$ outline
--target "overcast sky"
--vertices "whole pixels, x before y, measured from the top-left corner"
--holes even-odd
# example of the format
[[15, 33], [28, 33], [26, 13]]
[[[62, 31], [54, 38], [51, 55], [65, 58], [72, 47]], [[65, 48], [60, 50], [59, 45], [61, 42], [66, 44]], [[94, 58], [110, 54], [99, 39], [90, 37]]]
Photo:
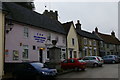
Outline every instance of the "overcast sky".
[[[49, 10], [53, 10], [53, 11], [57, 10], [58, 12], [59, 17], [59, 21], [63, 23], [71, 21], [74, 21], [75, 24], [77, 21], [77, 20], [81, 20], [80, 21], [82, 25], [82, 29], [91, 32], [93, 31], [95, 27], [99, 27], [98, 28], [100, 32], [110, 34], [112, 30], [116, 32], [116, 36], [118, 36], [118, 4], [117, 0], [113, 0], [115, 1], [113, 3], [112, 0], [110, 0], [111, 2], [107, 1], [109, 2], [86, 2], [88, 1], [84, 2], [53, 2], [49, 1], [51, 2], [47, 2], [41, 1], [43, 2], [38, 2], [38, 0], [33, 1], [35, 2], [36, 11], [40, 13], [43, 13], [45, 9]], [[44, 7], [47, 6], [46, 8]]]

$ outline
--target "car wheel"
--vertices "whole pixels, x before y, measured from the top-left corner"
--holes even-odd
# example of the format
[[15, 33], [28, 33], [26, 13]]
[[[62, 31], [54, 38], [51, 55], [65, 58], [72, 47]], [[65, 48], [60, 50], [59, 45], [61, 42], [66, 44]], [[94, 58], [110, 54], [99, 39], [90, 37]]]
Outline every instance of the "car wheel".
[[101, 67], [104, 65], [102, 64], [100, 65], [98, 66]]
[[115, 61], [113, 59], [112, 63], [115, 64]]
[[36, 76], [36, 80], [40, 80], [42, 78], [40, 76]]
[[83, 71], [85, 71], [85, 68], [82, 68], [84, 69], [80, 69]]
[[92, 67], [98, 67], [98, 64], [96, 63], [92, 65], [94, 66]]
[[75, 67], [75, 71], [79, 71], [79, 67]]

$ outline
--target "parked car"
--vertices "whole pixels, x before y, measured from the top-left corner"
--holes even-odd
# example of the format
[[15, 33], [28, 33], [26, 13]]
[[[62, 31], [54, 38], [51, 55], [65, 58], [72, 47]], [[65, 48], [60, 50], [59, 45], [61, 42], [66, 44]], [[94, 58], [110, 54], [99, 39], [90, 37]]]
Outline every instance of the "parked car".
[[112, 64], [117, 63], [119, 62], [119, 60], [118, 56], [114, 55], [107, 55], [103, 57], [104, 63], [114, 63]]
[[117, 56], [120, 64], [120, 56], [118, 55]]
[[85, 61], [74, 58], [72, 58], [64, 60], [61, 64], [61, 68], [64, 69], [71, 69], [80, 70], [78, 69], [85, 70], [86, 68], [86, 62]]
[[18, 78], [25, 77], [26, 78], [35, 77], [36, 79], [43, 78], [48, 78], [46, 77], [50, 78], [55, 77], [57, 73], [57, 70], [55, 69], [50, 69], [45, 67], [43, 63], [35, 62], [31, 62], [27, 63], [5, 63], [5, 73], [11, 73], [13, 77]]
[[94, 67], [98, 67], [98, 66], [102, 67], [103, 63], [104, 63], [102, 58], [98, 56], [86, 56], [81, 60], [83, 60], [87, 63], [87, 67], [88, 66], [92, 67], [90, 66]]

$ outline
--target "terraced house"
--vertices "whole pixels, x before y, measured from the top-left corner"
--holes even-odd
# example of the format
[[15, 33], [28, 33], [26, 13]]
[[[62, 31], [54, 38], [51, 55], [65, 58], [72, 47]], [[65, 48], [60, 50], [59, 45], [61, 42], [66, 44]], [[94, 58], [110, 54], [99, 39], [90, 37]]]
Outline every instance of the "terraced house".
[[103, 40], [103, 42], [101, 42], [100, 49], [102, 49], [101, 52], [102, 50], [101, 54], [102, 52], [102, 56], [107, 55], [120, 55], [120, 43], [119, 39], [116, 38], [114, 30], [113, 32], [112, 30], [111, 35], [105, 34], [99, 32], [97, 26], [95, 29], [95, 34]]
[[80, 55], [80, 57], [89, 56], [99, 56], [100, 55], [99, 52], [99, 41], [101, 41], [101, 39], [99, 37], [92, 33], [85, 31], [81, 29], [81, 25], [79, 21], [79, 19], [76, 24], [76, 31], [78, 35], [78, 40]]
[[[24, 7], [19, 4], [13, 3], [12, 2], [10, 3], [5, 2], [3, 5], [7, 10], [9, 12], [7, 16], [6, 17], [6, 25], [5, 23], [6, 29], [6, 37], [5, 43], [6, 41], [5, 48], [5, 62], [18, 62], [35, 61], [39, 61], [45, 63], [43, 62], [49, 61], [49, 48], [53, 46], [52, 44], [52, 40], [57, 40], [57, 42], [56, 46], [60, 48], [61, 48], [61, 58], [65, 58], [66, 50], [66, 34], [63, 28], [61, 23], [58, 20], [52, 19], [45, 15], [41, 14], [29, 9]], [[52, 12], [55, 13], [56, 15], [56, 12]], [[56, 16], [57, 18], [57, 15]]]
[[63, 26], [67, 35], [67, 58], [79, 58], [80, 57], [78, 44], [78, 40], [77, 35], [73, 21], [69, 22], [63, 23]]

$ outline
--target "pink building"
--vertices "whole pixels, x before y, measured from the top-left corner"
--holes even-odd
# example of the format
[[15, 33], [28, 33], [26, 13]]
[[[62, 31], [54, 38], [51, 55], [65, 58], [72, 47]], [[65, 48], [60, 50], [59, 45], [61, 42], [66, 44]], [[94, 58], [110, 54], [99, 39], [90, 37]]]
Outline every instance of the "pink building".
[[5, 6], [9, 13], [6, 17], [6, 29], [5, 46], [5, 62], [16, 62], [33, 61], [39, 61], [45, 63], [43, 62], [49, 61], [49, 48], [52, 47], [52, 40], [57, 40], [57, 42], [56, 46], [60, 48], [61, 48], [61, 59], [63, 59], [65, 58], [66, 50], [66, 35], [62, 26], [60, 22], [56, 20], [52, 19], [47, 16], [40, 14], [31, 10], [29, 10], [21, 6], [14, 3], [4, 3]]

